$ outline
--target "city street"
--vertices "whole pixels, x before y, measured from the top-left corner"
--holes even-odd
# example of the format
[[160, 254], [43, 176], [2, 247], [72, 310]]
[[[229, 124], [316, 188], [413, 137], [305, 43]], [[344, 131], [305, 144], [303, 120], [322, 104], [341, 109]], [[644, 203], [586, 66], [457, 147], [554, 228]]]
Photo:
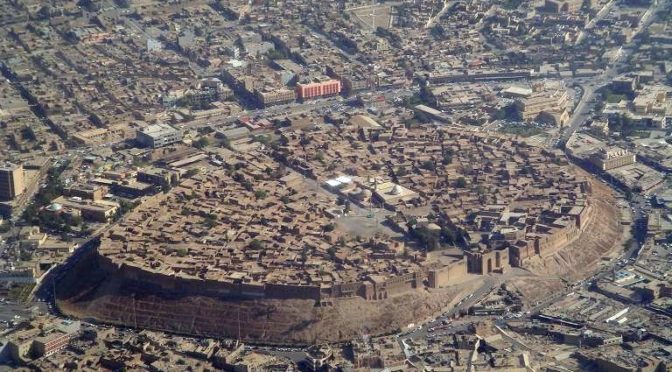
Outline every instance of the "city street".
[[600, 74], [590, 78], [588, 82], [580, 84], [583, 91], [580, 101], [577, 104], [564, 132], [560, 137], [558, 143], [558, 147], [563, 148], [570, 137], [586, 122], [587, 118], [591, 115], [590, 110], [596, 105], [595, 92], [608, 85], [618, 76], [618, 72], [622, 64], [626, 62], [632, 53], [639, 45], [640, 41], [637, 37], [640, 33], [649, 27], [654, 18], [650, 16], [663, 7], [663, 1], [653, 3], [643, 15], [639, 23], [639, 27], [634, 32], [629, 43], [620, 46], [612, 61], [611, 60], [606, 69]]
[[410, 331], [404, 331], [399, 335], [399, 339], [406, 339], [410, 338], [414, 339], [425, 338], [428, 334], [430, 329], [444, 325], [444, 322], [451, 320], [455, 316], [468, 309], [501, 284], [501, 279], [493, 275], [485, 276], [483, 285], [476, 290], [460, 300], [455, 306], [453, 306], [435, 319], [429, 322], [423, 324]]

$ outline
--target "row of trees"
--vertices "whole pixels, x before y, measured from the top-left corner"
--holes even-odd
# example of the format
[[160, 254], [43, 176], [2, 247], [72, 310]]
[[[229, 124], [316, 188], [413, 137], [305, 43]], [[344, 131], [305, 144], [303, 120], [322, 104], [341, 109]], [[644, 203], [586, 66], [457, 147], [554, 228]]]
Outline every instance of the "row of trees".
[[399, 49], [402, 48], [402, 40], [400, 36], [396, 33], [382, 27], [377, 27], [376, 30], [376, 35], [387, 40], [393, 48]]
[[49, 204], [53, 200], [62, 194], [63, 190], [63, 185], [59, 177], [62, 171], [67, 167], [67, 163], [59, 167], [54, 167], [49, 170], [46, 181], [46, 185], [39, 190], [32, 203], [27, 206], [23, 213], [22, 218], [25, 221], [30, 224], [37, 225], [41, 225], [41, 222], [39, 218], [39, 210]]

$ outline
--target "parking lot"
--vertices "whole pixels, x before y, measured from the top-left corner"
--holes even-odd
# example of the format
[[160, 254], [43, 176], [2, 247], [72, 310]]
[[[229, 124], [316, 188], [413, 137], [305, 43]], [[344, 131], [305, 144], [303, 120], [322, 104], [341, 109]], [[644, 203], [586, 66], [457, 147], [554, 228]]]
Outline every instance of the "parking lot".
[[40, 302], [28, 304], [21, 304], [7, 301], [5, 298], [0, 301], [0, 330], [8, 328], [8, 325], [17, 323], [21, 321], [29, 318], [33, 315], [47, 312], [47, 307], [45, 303]]

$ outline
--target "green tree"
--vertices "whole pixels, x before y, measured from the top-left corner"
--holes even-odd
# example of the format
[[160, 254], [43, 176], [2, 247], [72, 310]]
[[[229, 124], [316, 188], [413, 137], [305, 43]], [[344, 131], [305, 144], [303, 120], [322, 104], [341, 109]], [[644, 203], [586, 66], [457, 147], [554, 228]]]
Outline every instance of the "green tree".
[[429, 251], [437, 250], [440, 246], [439, 238], [440, 238], [439, 232], [430, 230], [423, 226], [423, 227], [416, 228], [411, 231], [411, 235], [420, 242], [423, 247]]
[[81, 225], [83, 221], [81, 217], [82, 216], [72, 216], [67, 222], [69, 225], [74, 226], [79, 226]]
[[37, 140], [36, 135], [33, 129], [29, 126], [25, 126], [21, 131], [21, 135], [23, 139], [23, 140], [32, 142]]
[[447, 226], [442, 226], [441, 229], [441, 237], [447, 242], [453, 245], [456, 241], [457, 243], [458, 235], [454, 229]]
[[324, 163], [325, 158], [325, 154], [321, 151], [318, 151], [315, 156], [316, 160], [317, 160], [321, 163]]
[[416, 110], [414, 114], [415, 119], [422, 123], [427, 123], [431, 122], [431, 120], [429, 116], [423, 112]]
[[253, 141], [258, 142], [266, 146], [270, 146], [272, 141], [271, 137], [267, 135], [257, 135], [253, 137]]
[[77, 5], [83, 8], [84, 8], [90, 12], [96, 12], [99, 10], [99, 6], [92, 0], [82, 0], [78, 1]]
[[193, 168], [188, 170], [187, 171], [185, 174], [186, 177], [190, 178], [198, 174], [201, 171], [197, 168]]
[[431, 36], [438, 40], [444, 39], [445, 35], [445, 31], [444, 27], [438, 24], [434, 26], [433, 26], [430, 31]]
[[427, 160], [423, 162], [421, 167], [424, 169], [432, 171], [436, 170], [435, 169], [435, 165], [433, 161], [431, 160]]
[[249, 247], [252, 249], [256, 250], [260, 250], [264, 248], [264, 243], [261, 241], [257, 239], [254, 239], [250, 242]]
[[216, 218], [216, 216], [211, 214], [210, 214], [205, 217], [203, 222], [206, 227], [211, 228], [217, 225]]
[[337, 251], [336, 247], [332, 245], [327, 249], [327, 253], [331, 260], [335, 260]]
[[307, 260], [309, 251], [309, 248], [306, 246], [304, 246], [301, 251], [300, 254], [300, 260], [304, 265]]
[[407, 226], [409, 229], [413, 229], [417, 224], [417, 219], [415, 217], [411, 217], [407, 222]]
[[186, 248], [179, 248], [175, 250], [175, 251], [179, 258], [180, 257], [185, 257], [187, 255], [188, 251]]
[[33, 255], [32, 252], [25, 250], [21, 250], [19, 255], [19, 259], [22, 261], [29, 261], [31, 260]]
[[200, 149], [205, 147], [209, 145], [209, 141], [207, 137], [200, 137], [198, 140], [193, 143], [193, 146]]
[[48, 5], [43, 5], [36, 13], [36, 18], [40, 20], [45, 20], [51, 17], [53, 11], [52, 7]]
[[289, 57], [285, 51], [276, 49], [271, 49], [266, 53], [266, 57], [271, 60], [282, 59], [286, 59]]
[[459, 177], [456, 182], [456, 186], [459, 188], [463, 188], [467, 186], [467, 183], [465, 178], [463, 177]]
[[227, 149], [232, 150], [232, 146], [230, 140], [227, 138], [221, 139], [220, 146]]

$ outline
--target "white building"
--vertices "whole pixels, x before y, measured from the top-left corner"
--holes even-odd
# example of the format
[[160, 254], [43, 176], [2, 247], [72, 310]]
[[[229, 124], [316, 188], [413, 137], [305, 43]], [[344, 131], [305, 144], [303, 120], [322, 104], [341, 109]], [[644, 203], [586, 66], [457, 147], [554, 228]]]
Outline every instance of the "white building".
[[155, 124], [139, 130], [136, 135], [136, 141], [143, 146], [148, 147], [155, 148], [164, 146], [181, 141], [182, 139], [182, 132], [166, 124]]

